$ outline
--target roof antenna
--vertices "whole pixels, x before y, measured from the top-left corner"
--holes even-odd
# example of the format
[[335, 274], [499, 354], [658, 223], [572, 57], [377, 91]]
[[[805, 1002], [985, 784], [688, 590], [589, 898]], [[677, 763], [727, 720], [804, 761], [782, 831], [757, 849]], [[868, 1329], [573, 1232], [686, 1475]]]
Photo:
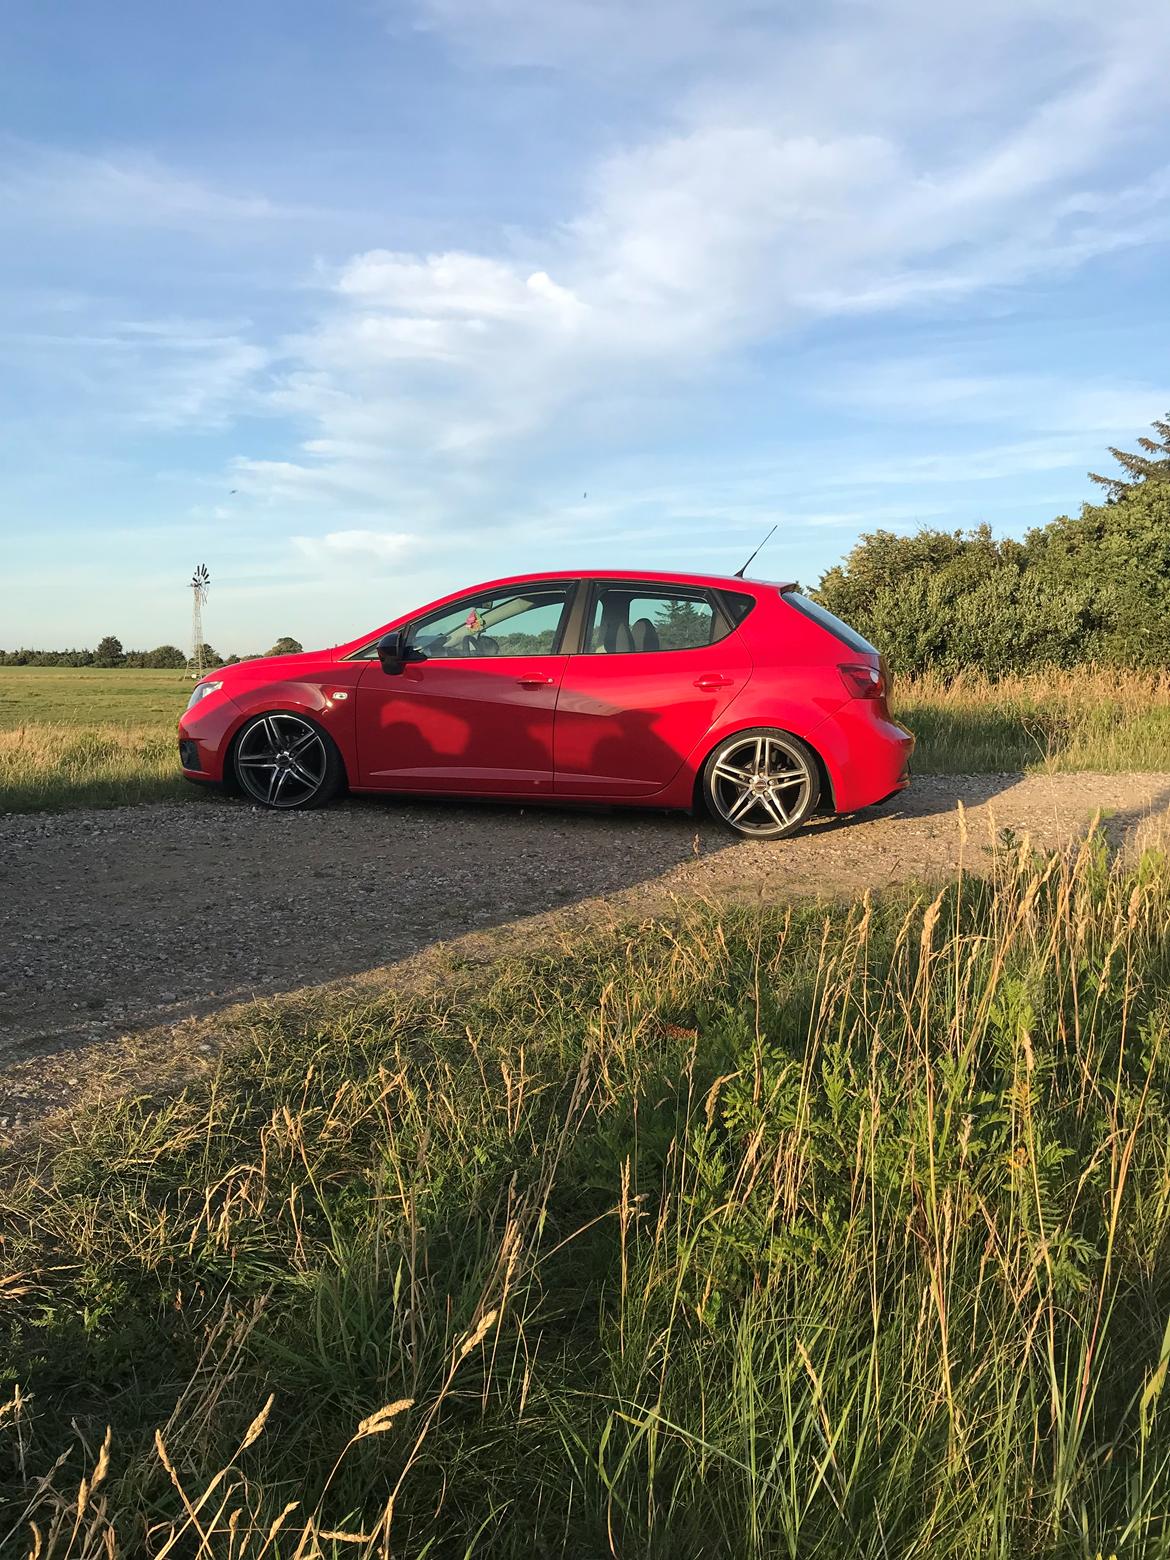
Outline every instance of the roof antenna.
[[778, 524], [772, 527], [763, 540], [740, 569], [736, 573], [733, 577], [740, 578], [744, 578], [747, 567], [753, 562], [755, 558], [774, 533], [778, 526]]

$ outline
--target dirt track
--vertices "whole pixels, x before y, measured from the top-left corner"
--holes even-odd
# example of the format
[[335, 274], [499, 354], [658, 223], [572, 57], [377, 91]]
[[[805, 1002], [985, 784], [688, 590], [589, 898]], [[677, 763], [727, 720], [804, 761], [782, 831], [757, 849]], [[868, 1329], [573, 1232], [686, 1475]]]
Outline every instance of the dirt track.
[[1099, 807], [1117, 836], [1170, 805], [1170, 774], [1095, 775], [928, 777], [886, 808], [849, 818], [818, 821], [792, 840], [744, 844], [707, 822], [635, 812], [597, 814], [422, 802], [352, 800], [325, 811], [279, 815], [224, 800], [0, 820], [0, 1127], [71, 1096], [90, 1052], [102, 1052], [124, 1032], [209, 1011], [251, 997], [329, 981], [385, 966], [434, 944], [522, 922], [525, 941], [549, 924], [655, 909], [675, 894], [761, 898], [829, 897], [950, 870], [959, 858], [958, 802], [968, 809], [967, 859], [974, 867], [997, 830], [1028, 832], [1038, 844], [1054, 843], [1081, 829]]

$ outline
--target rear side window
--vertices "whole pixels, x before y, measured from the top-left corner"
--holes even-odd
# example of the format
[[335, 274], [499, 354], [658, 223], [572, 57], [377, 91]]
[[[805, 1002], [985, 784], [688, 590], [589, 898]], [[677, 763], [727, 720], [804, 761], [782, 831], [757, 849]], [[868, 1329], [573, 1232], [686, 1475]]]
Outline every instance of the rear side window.
[[819, 604], [795, 591], [784, 591], [783, 600], [832, 634], [852, 651], [864, 654], [879, 654], [876, 648], [842, 620]]
[[733, 625], [737, 627], [741, 624], [756, 604], [756, 597], [746, 593], [728, 590], [720, 592], [724, 606]]
[[638, 586], [618, 583], [597, 586], [584, 649], [589, 654], [628, 654], [696, 648], [712, 644], [725, 635], [728, 629], [706, 592], [677, 587]]

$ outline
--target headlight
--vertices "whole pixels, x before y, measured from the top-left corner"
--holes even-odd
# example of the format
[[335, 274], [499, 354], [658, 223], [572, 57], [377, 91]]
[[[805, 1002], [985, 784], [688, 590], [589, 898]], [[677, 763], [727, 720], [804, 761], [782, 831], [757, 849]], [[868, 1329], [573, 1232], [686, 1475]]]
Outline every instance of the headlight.
[[222, 687], [222, 680], [202, 681], [193, 690], [187, 705], [188, 710], [192, 708], [206, 696]]

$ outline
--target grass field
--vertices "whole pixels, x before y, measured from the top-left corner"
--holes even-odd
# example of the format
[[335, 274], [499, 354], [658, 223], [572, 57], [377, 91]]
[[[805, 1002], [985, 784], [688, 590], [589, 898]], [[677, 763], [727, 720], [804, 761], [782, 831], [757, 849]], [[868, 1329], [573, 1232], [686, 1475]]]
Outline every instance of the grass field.
[[498, 967], [493, 985], [423, 996], [256, 1006], [215, 1079], [155, 1108], [131, 1103], [73, 1118], [0, 1191], [6, 1278], [0, 1281], [0, 1553], [54, 1560], [112, 1555], [493, 1557], [880, 1560], [1170, 1555], [1170, 870], [1164, 852], [1124, 865], [1091, 840], [1076, 857], [1001, 856], [992, 878], [823, 912], [692, 910], [589, 947], [566, 947]]
[[73, 668], [0, 668], [0, 812], [53, 810], [79, 806], [103, 806], [189, 796], [194, 790], [178, 772], [176, 722], [190, 695], [191, 681], [179, 671]]
[[[990, 684], [980, 679], [925, 679], [895, 685], [894, 712], [919, 736], [914, 768], [921, 773], [977, 773], [1043, 769], [1164, 770], [1170, 763], [1170, 675], [1078, 670], [1031, 675]], [[177, 672], [75, 669], [0, 668], [0, 811], [29, 811], [85, 805], [98, 806], [201, 794], [183, 782], [177, 770], [175, 722], [189, 695], [191, 683]]]

